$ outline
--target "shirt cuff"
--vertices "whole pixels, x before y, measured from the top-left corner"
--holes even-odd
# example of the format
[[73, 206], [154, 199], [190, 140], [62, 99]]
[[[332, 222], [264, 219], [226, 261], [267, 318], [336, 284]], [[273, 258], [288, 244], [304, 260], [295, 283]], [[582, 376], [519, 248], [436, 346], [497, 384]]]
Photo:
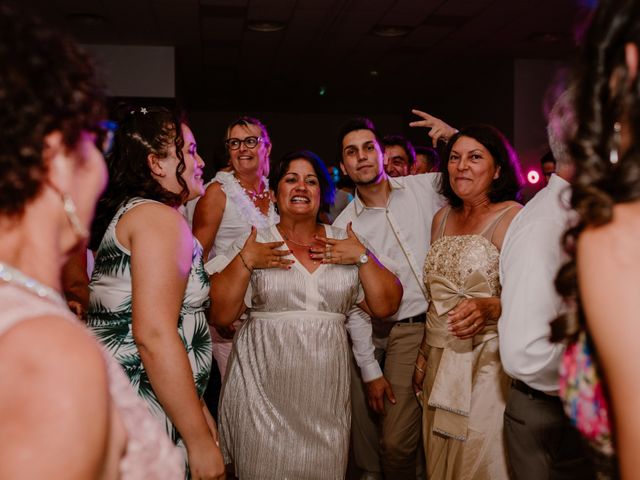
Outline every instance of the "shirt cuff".
[[374, 360], [374, 361], [364, 366], [360, 367], [362, 379], [363, 382], [367, 383], [383, 376], [382, 371], [378, 362]]

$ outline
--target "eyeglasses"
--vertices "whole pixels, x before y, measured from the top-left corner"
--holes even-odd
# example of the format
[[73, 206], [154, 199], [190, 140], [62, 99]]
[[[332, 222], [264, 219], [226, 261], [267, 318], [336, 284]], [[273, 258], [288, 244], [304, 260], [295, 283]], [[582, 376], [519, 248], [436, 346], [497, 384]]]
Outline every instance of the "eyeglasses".
[[94, 131], [95, 135], [95, 146], [101, 151], [103, 155], [107, 155], [112, 149], [116, 130], [118, 126], [116, 122], [107, 120], [99, 122]]
[[225, 139], [225, 144], [229, 150], [238, 150], [242, 144], [249, 149], [253, 149], [264, 140], [260, 137], [253, 136], [249, 136], [243, 139], [233, 138]]

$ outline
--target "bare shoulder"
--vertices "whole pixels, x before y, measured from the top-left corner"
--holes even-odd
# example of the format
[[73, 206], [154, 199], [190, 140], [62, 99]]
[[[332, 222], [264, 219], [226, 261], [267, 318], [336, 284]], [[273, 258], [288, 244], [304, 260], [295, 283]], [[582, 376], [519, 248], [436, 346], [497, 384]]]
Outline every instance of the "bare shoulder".
[[[96, 478], [104, 466], [104, 453], [108, 436], [109, 405], [110, 401], [105, 363], [96, 341], [79, 325], [57, 316], [43, 316], [23, 321], [0, 335], [0, 478]], [[73, 439], [74, 447], [70, 449], [65, 439]], [[37, 462], [24, 460], [37, 457]]]
[[519, 214], [523, 207], [520, 203], [513, 201], [507, 201], [505, 202], [501, 202], [495, 205], [495, 210], [497, 214], [504, 211], [504, 215], [500, 219], [496, 225], [492, 237], [492, 241], [500, 251], [502, 249], [502, 245], [508, 229], [514, 218]]
[[[579, 237], [577, 248], [578, 257], [584, 262], [599, 264], [598, 259], [606, 259], [610, 268], [629, 270], [637, 270], [640, 276], [640, 252], [637, 246], [637, 242], [640, 237], [640, 202], [630, 204], [622, 204], [614, 206], [614, 213], [612, 221], [604, 225], [585, 229]], [[608, 268], [603, 264], [600, 268]]]
[[202, 204], [204, 206], [212, 207], [220, 205], [223, 208], [226, 201], [226, 194], [221, 183], [215, 181], [208, 185], [203, 196], [198, 200], [198, 205]]
[[438, 234], [438, 230], [440, 225], [443, 220], [446, 213], [450, 207], [447, 205], [438, 210], [434, 216], [432, 221], [431, 228], [431, 242], [433, 242], [435, 238], [434, 237]]
[[127, 248], [130, 243], [133, 236], [155, 237], [159, 242], [165, 235], [172, 238], [177, 235], [182, 236], [185, 231], [190, 231], [186, 220], [178, 210], [167, 205], [157, 202], [148, 202], [137, 206], [126, 212], [119, 221], [117, 227], [118, 238]]
[[509, 200], [502, 202], [496, 204], [496, 211], [499, 212], [507, 210], [505, 214], [505, 218], [511, 216], [511, 218], [515, 217], [520, 211], [523, 207], [523, 205], [516, 201]]

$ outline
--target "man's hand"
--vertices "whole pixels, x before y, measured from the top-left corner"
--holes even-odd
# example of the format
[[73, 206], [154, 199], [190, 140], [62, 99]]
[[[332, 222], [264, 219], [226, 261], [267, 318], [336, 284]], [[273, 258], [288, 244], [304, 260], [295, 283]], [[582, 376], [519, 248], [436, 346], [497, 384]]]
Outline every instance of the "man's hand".
[[448, 312], [448, 317], [449, 328], [452, 334], [461, 339], [467, 339], [471, 338], [482, 330], [488, 322], [497, 322], [501, 313], [501, 305], [499, 297], [490, 297], [488, 298], [476, 298], [463, 300], [454, 308]]
[[446, 143], [447, 143], [451, 137], [457, 133], [456, 129], [452, 127], [442, 120], [422, 111], [413, 108], [412, 113], [420, 117], [422, 120], [413, 121], [408, 124], [412, 127], [423, 127], [429, 129], [428, 134], [431, 138], [434, 149], [440, 139]]
[[384, 414], [384, 396], [386, 395], [389, 400], [392, 404], [397, 403], [391, 386], [384, 376], [378, 378], [366, 383], [367, 388], [368, 402], [371, 408], [376, 412], [380, 414]]

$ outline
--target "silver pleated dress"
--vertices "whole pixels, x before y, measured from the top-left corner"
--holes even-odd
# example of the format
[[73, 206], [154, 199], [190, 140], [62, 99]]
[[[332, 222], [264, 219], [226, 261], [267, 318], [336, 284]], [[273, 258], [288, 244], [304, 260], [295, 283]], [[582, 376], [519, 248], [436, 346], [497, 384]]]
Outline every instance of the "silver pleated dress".
[[[363, 298], [356, 266], [322, 265], [311, 274], [297, 261], [290, 270], [268, 269], [254, 270], [245, 301], [250, 308], [248, 320], [236, 334], [221, 397], [219, 424], [222, 450], [227, 463], [234, 463], [236, 474], [240, 479], [343, 479], [346, 471], [350, 425], [350, 407], [349, 386], [350, 378], [348, 342], [344, 323], [349, 310]], [[275, 226], [258, 232], [258, 240], [262, 242], [282, 241]], [[343, 230], [326, 226], [328, 236], [338, 238], [347, 236]]]

